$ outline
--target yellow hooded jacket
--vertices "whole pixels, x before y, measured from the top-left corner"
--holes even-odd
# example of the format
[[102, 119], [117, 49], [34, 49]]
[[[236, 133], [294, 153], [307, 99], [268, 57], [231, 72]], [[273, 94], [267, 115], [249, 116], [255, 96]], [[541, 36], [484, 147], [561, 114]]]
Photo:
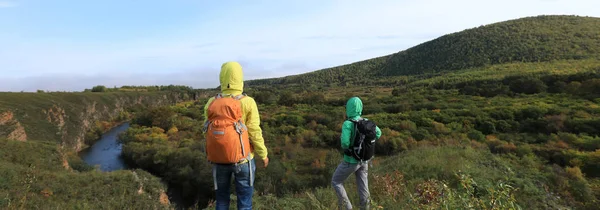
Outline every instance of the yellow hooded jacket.
[[[255, 152], [262, 160], [266, 159], [268, 154], [262, 134], [262, 130], [260, 127], [260, 117], [255, 100], [248, 95], [240, 100], [242, 104], [243, 119], [248, 129], [249, 138], [254, 150], [251, 154], [251, 158], [254, 158]], [[241, 65], [237, 62], [227, 62], [222, 65], [220, 75], [220, 80], [221, 90], [223, 94], [231, 94], [235, 96], [243, 93], [244, 82], [243, 81], [243, 74]], [[211, 97], [204, 107], [204, 117], [206, 123], [208, 106], [215, 98]]]

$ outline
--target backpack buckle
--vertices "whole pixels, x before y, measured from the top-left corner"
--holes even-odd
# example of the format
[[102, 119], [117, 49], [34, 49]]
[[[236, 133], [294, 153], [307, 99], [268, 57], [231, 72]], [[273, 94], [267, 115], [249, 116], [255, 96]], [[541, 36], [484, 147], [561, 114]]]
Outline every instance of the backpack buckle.
[[237, 133], [240, 134], [242, 133], [242, 129], [240, 123], [238, 122], [234, 122], [234, 126]]

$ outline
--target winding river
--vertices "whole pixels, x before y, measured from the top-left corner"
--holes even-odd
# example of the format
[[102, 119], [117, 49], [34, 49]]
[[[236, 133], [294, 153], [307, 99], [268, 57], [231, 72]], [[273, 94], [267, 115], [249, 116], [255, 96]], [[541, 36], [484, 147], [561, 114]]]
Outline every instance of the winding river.
[[99, 165], [101, 171], [105, 171], [107, 172], [124, 169], [130, 169], [121, 158], [122, 144], [118, 140], [118, 134], [125, 131], [130, 127], [129, 123], [124, 123], [110, 130], [106, 133], [102, 135], [100, 139], [90, 147], [80, 152], [79, 155], [86, 163], [93, 166], [95, 165]]
[[[102, 135], [100, 139], [90, 147], [80, 152], [79, 155], [83, 160], [83, 161], [92, 166], [99, 165], [100, 170], [106, 172], [125, 169], [130, 169], [130, 168], [121, 157], [122, 145], [118, 140], [119, 133], [126, 131], [130, 125], [129, 123], [124, 123], [110, 130], [106, 133]], [[176, 205], [177, 209], [181, 209], [189, 207], [193, 205], [188, 202], [184, 201], [180, 194], [181, 189], [170, 186], [167, 193], [171, 202]]]

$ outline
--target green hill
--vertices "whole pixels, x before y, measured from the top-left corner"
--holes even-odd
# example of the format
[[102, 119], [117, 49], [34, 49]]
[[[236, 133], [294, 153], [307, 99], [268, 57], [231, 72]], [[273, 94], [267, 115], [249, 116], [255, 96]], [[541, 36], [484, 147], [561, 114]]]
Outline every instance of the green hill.
[[558, 60], [583, 59], [599, 58], [600, 52], [600, 18], [572, 16], [535, 16], [506, 21], [470, 29], [442, 36], [400, 52], [354, 63], [320, 70], [303, 74], [277, 78], [248, 81], [249, 85], [259, 86], [267, 84], [272, 85], [297, 85], [301, 83], [320, 85], [340, 85], [344, 86], [349, 84], [360, 85], [381, 84], [380, 79], [389, 76], [414, 75], [425, 73], [435, 73], [444, 71], [465, 69], [516, 62], [542, 62]]
[[395, 54], [389, 59], [381, 75], [400, 75], [437, 72], [447, 70], [456, 70], [498, 64], [514, 62], [538, 62], [567, 59], [578, 59], [594, 57], [600, 55], [600, 18], [571, 16], [539, 16], [517, 19], [483, 26], [446, 35]]

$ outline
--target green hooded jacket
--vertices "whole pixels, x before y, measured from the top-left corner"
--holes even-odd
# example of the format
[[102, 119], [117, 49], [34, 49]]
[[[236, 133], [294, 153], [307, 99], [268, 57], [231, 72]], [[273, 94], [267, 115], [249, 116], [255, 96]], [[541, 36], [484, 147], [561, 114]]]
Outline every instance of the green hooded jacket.
[[[346, 108], [346, 118], [351, 119], [357, 120], [361, 118], [363, 108], [363, 104], [360, 98], [356, 97], [352, 97], [347, 101]], [[341, 145], [342, 149], [346, 149], [353, 144], [353, 138], [355, 130], [354, 130], [354, 123], [348, 120], [345, 120], [342, 126], [341, 141]], [[358, 161], [352, 157], [344, 154], [344, 161], [351, 163], [358, 163]], [[378, 140], [381, 135], [381, 131], [379, 127], [376, 127], [376, 136]]]

